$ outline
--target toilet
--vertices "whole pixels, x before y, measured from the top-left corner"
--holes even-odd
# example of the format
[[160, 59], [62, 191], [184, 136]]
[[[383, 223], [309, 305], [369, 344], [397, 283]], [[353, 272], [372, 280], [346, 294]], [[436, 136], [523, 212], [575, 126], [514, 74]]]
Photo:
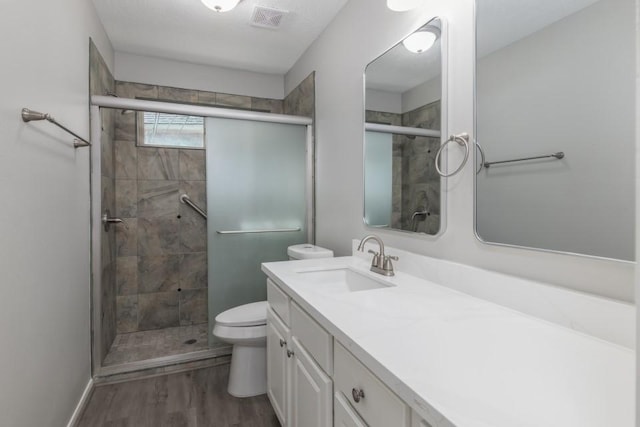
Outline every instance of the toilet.
[[287, 252], [290, 260], [314, 259], [317, 258], [330, 258], [334, 256], [333, 251], [328, 249], [313, 245], [308, 243], [306, 244], [301, 244], [290, 246], [288, 247]]
[[[266, 354], [266, 327], [267, 301], [261, 301], [243, 305], [229, 309], [216, 316], [213, 335], [223, 341], [233, 345], [228, 387], [229, 394], [236, 397], [249, 397], [267, 393]], [[333, 257], [333, 251], [310, 244], [301, 244], [288, 247], [287, 252], [290, 260]]]

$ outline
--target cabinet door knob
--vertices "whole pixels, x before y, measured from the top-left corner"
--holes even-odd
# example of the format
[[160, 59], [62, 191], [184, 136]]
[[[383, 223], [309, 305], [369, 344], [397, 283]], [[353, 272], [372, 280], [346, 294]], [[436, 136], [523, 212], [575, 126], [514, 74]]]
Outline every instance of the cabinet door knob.
[[294, 355], [294, 351], [287, 349], [287, 357], [290, 358]]
[[366, 396], [363, 390], [361, 389], [353, 388], [352, 390], [352, 394], [353, 400], [357, 403]]
[[285, 340], [281, 339], [279, 341], [280, 347], [284, 347], [287, 343]]

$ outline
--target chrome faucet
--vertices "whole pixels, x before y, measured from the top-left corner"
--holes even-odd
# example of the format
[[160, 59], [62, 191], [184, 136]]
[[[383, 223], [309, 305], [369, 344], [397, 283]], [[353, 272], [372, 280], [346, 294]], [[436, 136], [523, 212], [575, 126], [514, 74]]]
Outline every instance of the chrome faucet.
[[376, 273], [386, 276], [393, 276], [394, 274], [392, 260], [396, 260], [400, 259], [396, 256], [385, 255], [384, 248], [384, 244], [381, 238], [375, 235], [368, 235], [361, 240], [357, 248], [358, 251], [364, 252], [364, 246], [367, 241], [373, 239], [379, 244], [379, 253], [372, 250], [367, 251], [373, 254], [373, 256], [370, 270]]

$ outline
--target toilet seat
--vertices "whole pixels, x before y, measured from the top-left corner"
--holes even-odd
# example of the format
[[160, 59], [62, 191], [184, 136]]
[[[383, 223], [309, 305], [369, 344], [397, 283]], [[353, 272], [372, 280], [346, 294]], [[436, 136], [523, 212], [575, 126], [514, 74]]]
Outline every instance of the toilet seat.
[[218, 314], [215, 319], [216, 326], [237, 327], [248, 327], [266, 325], [267, 301], [260, 301], [235, 307]]

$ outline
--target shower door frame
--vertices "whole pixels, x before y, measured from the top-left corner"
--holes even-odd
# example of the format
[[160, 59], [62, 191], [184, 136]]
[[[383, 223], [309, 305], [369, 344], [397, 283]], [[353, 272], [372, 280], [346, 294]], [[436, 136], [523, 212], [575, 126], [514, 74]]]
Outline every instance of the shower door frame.
[[101, 134], [102, 124], [100, 108], [122, 109], [163, 113], [245, 120], [306, 126], [306, 207], [307, 239], [309, 243], [315, 243], [315, 147], [313, 131], [313, 119], [308, 117], [268, 113], [156, 101], [93, 95], [91, 99], [90, 111], [91, 121], [91, 170], [90, 175], [91, 189], [91, 341], [92, 377], [103, 377], [161, 367], [174, 364], [201, 360], [231, 354], [231, 346], [217, 347], [194, 352], [127, 363], [110, 367], [104, 367], [101, 360], [102, 348], [101, 336], [102, 328], [101, 316], [102, 298], [102, 263], [101, 250], [102, 226], [101, 149]]

